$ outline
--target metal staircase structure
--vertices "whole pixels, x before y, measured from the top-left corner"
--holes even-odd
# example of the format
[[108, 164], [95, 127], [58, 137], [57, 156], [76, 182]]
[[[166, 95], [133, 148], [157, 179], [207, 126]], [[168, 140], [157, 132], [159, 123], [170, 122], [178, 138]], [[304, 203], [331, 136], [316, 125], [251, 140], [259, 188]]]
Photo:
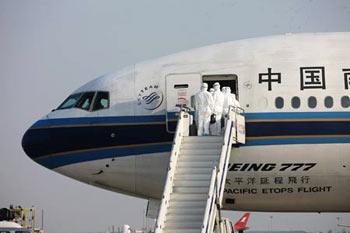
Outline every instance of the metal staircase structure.
[[221, 232], [219, 223], [221, 218], [220, 214], [228, 165], [232, 147], [232, 144], [245, 144], [245, 120], [243, 114], [243, 110], [239, 108], [230, 107], [223, 136], [189, 136], [189, 128], [191, 115], [185, 110], [181, 110], [178, 122], [169, 164], [169, 168], [162, 198], [156, 226], [156, 233], [206, 233]]

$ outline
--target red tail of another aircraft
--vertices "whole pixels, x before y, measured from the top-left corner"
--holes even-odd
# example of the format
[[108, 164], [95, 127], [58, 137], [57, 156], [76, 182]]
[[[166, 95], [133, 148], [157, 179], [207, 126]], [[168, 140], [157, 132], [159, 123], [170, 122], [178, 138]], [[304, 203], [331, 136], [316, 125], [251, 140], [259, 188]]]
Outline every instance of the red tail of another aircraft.
[[239, 232], [243, 232], [244, 230], [248, 229], [247, 224], [248, 221], [250, 216], [250, 213], [245, 213], [234, 225], [234, 230]]

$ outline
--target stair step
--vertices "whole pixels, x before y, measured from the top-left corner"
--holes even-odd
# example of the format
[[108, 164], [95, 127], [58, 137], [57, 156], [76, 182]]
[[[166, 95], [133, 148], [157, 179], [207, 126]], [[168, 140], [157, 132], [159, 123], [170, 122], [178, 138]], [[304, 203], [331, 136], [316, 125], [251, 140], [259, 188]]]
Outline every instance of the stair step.
[[195, 208], [186, 208], [178, 207], [180, 208], [173, 207], [175, 208], [168, 208], [168, 212], [167, 210], [168, 215], [192, 215], [190, 216], [199, 215], [204, 215], [205, 207]]
[[179, 229], [165, 230], [164, 233], [201, 233], [201, 228], [199, 229]]
[[198, 229], [200, 230], [202, 225], [202, 221], [196, 221], [194, 222], [169, 222], [165, 224], [165, 228], [164, 229], [165, 231], [175, 229]]
[[206, 205], [207, 200], [200, 200], [184, 201], [180, 201], [170, 200], [169, 208], [175, 207], [188, 208], [196, 208], [205, 207]]
[[219, 155], [200, 155], [202, 156], [194, 155], [186, 154], [188, 155], [181, 155], [181, 153], [178, 161], [185, 161], [189, 162], [200, 161], [218, 161], [219, 157]]
[[212, 148], [207, 149], [203, 150], [193, 148], [191, 149], [186, 148], [182, 148], [180, 152], [181, 154], [181, 156], [192, 155], [200, 155], [198, 156], [205, 155], [218, 155], [218, 157], [221, 153], [221, 148], [218, 149]]
[[175, 173], [175, 178], [178, 175], [195, 175], [193, 174], [202, 175], [206, 175], [211, 174], [211, 173], [213, 169], [212, 167], [206, 167], [202, 168], [198, 167], [193, 168], [189, 167], [177, 167]]
[[178, 186], [174, 186], [173, 188], [173, 192], [176, 193], [184, 193], [201, 194], [207, 194], [209, 190], [209, 185], [206, 187], [192, 187]]
[[170, 196], [170, 201], [187, 201], [206, 200], [208, 199], [208, 195], [207, 193], [201, 194], [196, 194], [178, 193], [172, 193]]
[[204, 216], [201, 214], [197, 214], [199, 215], [167, 215], [166, 218], [166, 225], [169, 222], [173, 222], [177, 221], [180, 222], [197, 221], [203, 221]]
[[170, 201], [168, 207], [170, 209], [182, 208], [187, 209], [205, 208], [207, 200], [203, 200], [204, 199], [200, 200], [184, 201]]
[[205, 142], [218, 143], [223, 142], [223, 137], [219, 136], [187, 136], [183, 138], [183, 143], [201, 143]]
[[205, 174], [183, 174], [180, 173], [176, 174], [174, 181], [179, 180], [185, 181], [183, 180], [196, 181], [206, 181], [211, 179], [211, 173]]
[[208, 180], [184, 180], [176, 179], [173, 184], [174, 186], [191, 187], [204, 187], [208, 186], [209, 188], [210, 183], [210, 179]]
[[183, 168], [187, 167], [194, 168], [207, 168], [207, 167], [211, 168], [216, 167], [214, 166], [218, 164], [218, 161], [198, 161], [200, 162], [194, 161], [187, 161], [189, 162], [183, 161], [178, 161], [177, 166], [177, 168]]
[[195, 143], [197, 144], [189, 143], [185, 143], [181, 144], [180, 150], [189, 149], [203, 150], [210, 149], [221, 149], [222, 147], [222, 143]]

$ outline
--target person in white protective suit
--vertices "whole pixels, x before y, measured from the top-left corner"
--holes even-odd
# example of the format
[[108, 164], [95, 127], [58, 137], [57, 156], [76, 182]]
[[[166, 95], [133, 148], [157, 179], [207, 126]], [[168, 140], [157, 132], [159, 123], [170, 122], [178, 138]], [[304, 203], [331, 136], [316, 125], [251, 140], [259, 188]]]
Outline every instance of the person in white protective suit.
[[209, 135], [209, 129], [210, 117], [212, 113], [213, 107], [213, 98], [211, 94], [207, 91], [208, 87], [208, 83], [203, 83], [201, 87], [201, 90], [195, 96], [195, 104], [197, 123], [197, 127], [198, 127], [197, 131], [197, 135], [200, 136], [205, 135]]
[[230, 87], [222, 87], [222, 93], [224, 94], [224, 98], [223, 113], [223, 114], [225, 118], [228, 113], [229, 107], [229, 106], [233, 104], [232, 99], [228, 91], [228, 88]]
[[221, 120], [223, 112], [224, 102], [224, 95], [221, 91], [220, 88], [220, 84], [217, 82], [213, 84], [214, 90], [213, 98], [214, 104], [213, 113], [214, 113], [216, 118], [216, 122], [211, 126], [211, 134], [217, 136], [219, 136], [221, 133]]
[[235, 94], [231, 92], [231, 88], [229, 87], [227, 87], [227, 91], [231, 96], [232, 101], [233, 101], [232, 105], [235, 107], [241, 107], [239, 102], [236, 97], [236, 94]]
[[239, 107], [240, 107], [240, 105], [238, 101], [236, 99], [236, 95], [233, 93], [231, 93], [231, 88], [229, 87], [224, 87], [222, 88], [224, 95], [224, 103], [223, 112], [225, 127], [223, 127], [222, 132], [226, 131], [225, 130], [230, 106]]
[[222, 90], [224, 94], [224, 102], [223, 113], [225, 117], [228, 113], [229, 109], [230, 106], [239, 107], [240, 107], [240, 105], [236, 98], [236, 95], [233, 93], [231, 93], [231, 88], [229, 87], [223, 87]]
[[212, 96], [213, 96], [214, 92], [214, 88], [210, 88], [210, 90], [209, 91]]

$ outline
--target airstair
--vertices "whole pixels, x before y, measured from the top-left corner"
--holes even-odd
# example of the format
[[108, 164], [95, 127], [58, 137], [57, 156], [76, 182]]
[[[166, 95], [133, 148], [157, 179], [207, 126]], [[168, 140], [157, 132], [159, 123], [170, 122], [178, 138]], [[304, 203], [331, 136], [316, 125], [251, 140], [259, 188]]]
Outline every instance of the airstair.
[[156, 226], [156, 233], [204, 233], [221, 232], [220, 215], [227, 171], [232, 145], [245, 143], [245, 120], [243, 114], [243, 110], [239, 108], [230, 107], [223, 136], [189, 136], [189, 129], [191, 116], [187, 110], [181, 110], [179, 118], [171, 154], [167, 178], [162, 198]]

